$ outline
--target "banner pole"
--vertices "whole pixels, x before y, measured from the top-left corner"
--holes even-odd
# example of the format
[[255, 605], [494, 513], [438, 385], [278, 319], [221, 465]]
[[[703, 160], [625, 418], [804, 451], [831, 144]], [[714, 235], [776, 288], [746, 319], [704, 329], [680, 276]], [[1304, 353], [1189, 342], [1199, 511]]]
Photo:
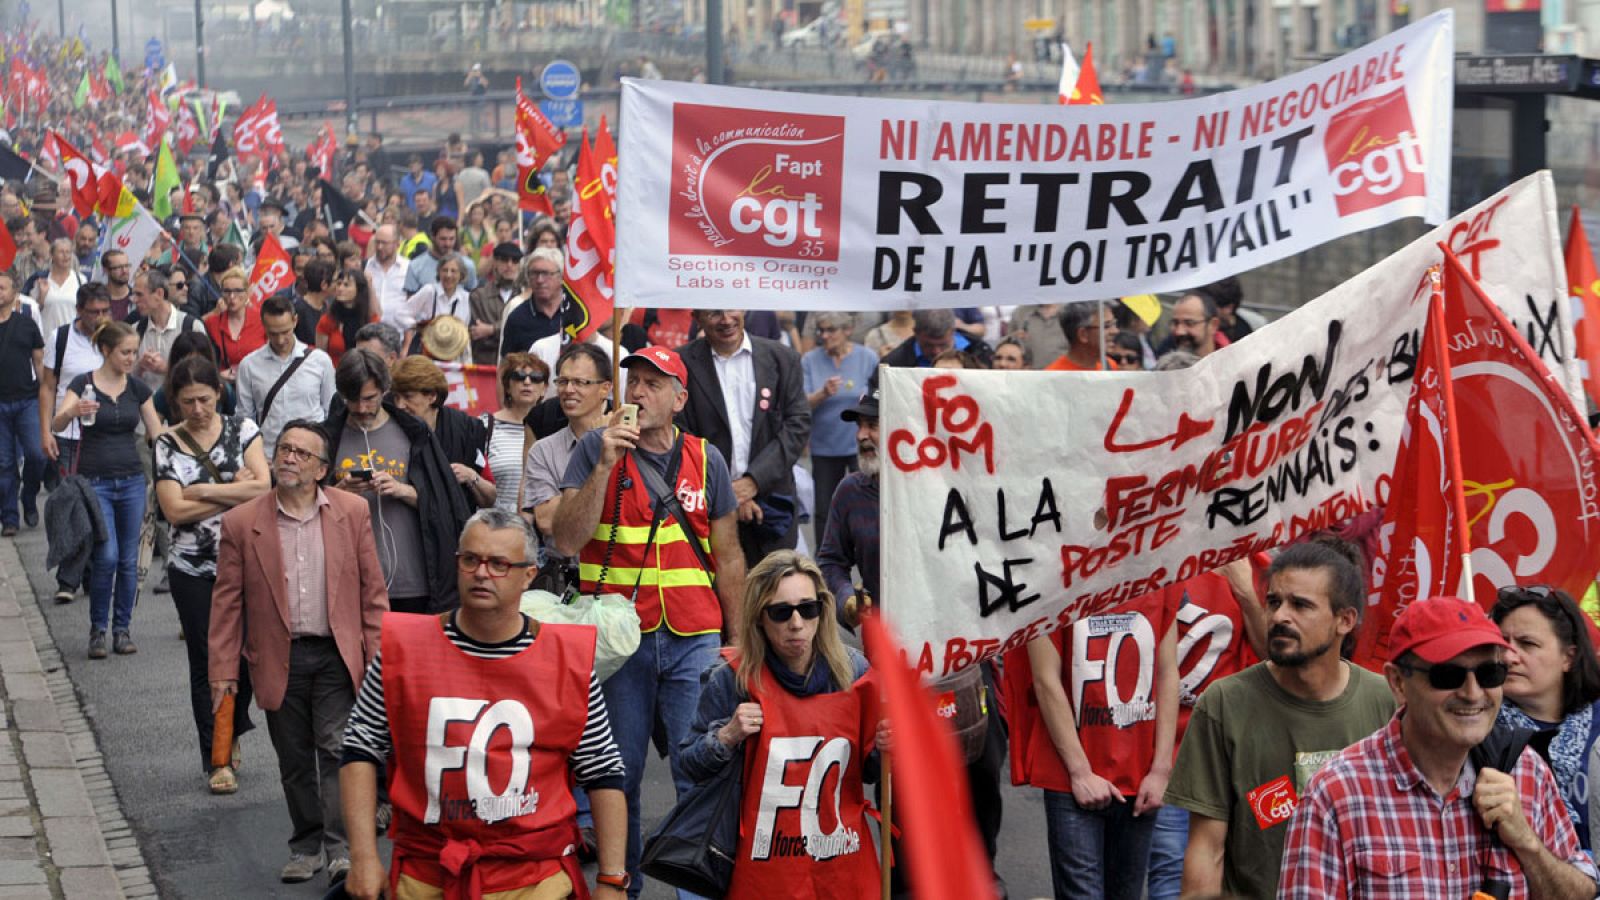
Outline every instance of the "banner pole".
[[613, 386], [612, 395], [612, 405], [614, 409], [620, 407], [621, 401], [620, 360], [622, 323], [621, 319], [622, 307], [613, 305], [611, 317], [612, 365], [611, 378]]
[[891, 768], [891, 754], [886, 752], [882, 754], [881, 766], [882, 804], [880, 822], [880, 854], [881, 900], [890, 900], [892, 871], [891, 860], [893, 821]]
[[1107, 369], [1106, 342], [1103, 321], [1105, 310], [1105, 301], [1101, 299], [1096, 301], [1097, 319], [1096, 326], [1099, 339], [1099, 368], [1103, 371]]

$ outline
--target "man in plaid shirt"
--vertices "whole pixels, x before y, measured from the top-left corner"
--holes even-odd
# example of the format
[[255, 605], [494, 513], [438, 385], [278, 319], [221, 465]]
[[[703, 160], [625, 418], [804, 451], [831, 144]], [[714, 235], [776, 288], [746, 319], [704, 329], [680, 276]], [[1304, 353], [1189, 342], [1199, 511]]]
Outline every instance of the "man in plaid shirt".
[[1510, 885], [1510, 898], [1594, 898], [1597, 891], [1596, 868], [1580, 848], [1550, 769], [1535, 752], [1523, 752], [1509, 774], [1468, 763], [1468, 753], [1489, 735], [1497, 715], [1507, 670], [1502, 654], [1513, 651], [1478, 606], [1455, 598], [1433, 598], [1410, 604], [1393, 625], [1386, 677], [1401, 708], [1387, 726], [1342, 752], [1311, 779], [1291, 822], [1281, 869], [1279, 898], [1377, 897], [1428, 900], [1467, 898], [1492, 878]]

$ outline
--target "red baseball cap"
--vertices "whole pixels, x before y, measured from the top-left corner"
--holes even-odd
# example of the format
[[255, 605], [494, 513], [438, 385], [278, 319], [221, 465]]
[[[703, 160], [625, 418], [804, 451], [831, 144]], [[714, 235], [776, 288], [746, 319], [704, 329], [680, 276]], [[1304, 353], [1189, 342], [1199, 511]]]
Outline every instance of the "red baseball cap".
[[1510, 647], [1498, 628], [1478, 605], [1455, 597], [1434, 597], [1412, 603], [1400, 614], [1391, 631], [1389, 660], [1394, 663], [1409, 651], [1431, 664], [1443, 663], [1468, 650], [1483, 646]]
[[620, 366], [626, 369], [638, 364], [648, 365], [662, 373], [676, 379], [686, 387], [688, 382], [687, 370], [677, 353], [663, 347], [651, 345], [630, 354], [621, 361]]

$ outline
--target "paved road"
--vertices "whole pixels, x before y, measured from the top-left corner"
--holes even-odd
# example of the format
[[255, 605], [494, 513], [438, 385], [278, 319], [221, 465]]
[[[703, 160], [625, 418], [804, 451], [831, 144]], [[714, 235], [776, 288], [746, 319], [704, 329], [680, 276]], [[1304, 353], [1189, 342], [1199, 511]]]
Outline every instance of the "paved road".
[[[55, 585], [43, 569], [45, 546], [42, 530], [24, 530], [17, 540], [27, 574], [96, 733], [126, 818], [132, 823], [161, 896], [175, 900], [210, 898], [317, 898], [323, 893], [323, 879], [297, 886], [280, 884], [276, 874], [286, 858], [288, 821], [264, 720], [257, 710], [257, 729], [244, 737], [240, 792], [226, 798], [208, 794], [197, 756], [187, 698], [187, 662], [170, 598], [144, 590], [135, 613], [133, 631], [140, 653], [96, 662], [85, 659], [89, 617], [85, 597], [59, 608], [50, 601]], [[1041, 802], [1037, 791], [1009, 789], [999, 868], [1017, 899], [1050, 894]], [[652, 760], [645, 784], [645, 818], [656, 821], [671, 805], [671, 787], [664, 762]], [[645, 900], [667, 900], [673, 893], [655, 884], [644, 891]]]

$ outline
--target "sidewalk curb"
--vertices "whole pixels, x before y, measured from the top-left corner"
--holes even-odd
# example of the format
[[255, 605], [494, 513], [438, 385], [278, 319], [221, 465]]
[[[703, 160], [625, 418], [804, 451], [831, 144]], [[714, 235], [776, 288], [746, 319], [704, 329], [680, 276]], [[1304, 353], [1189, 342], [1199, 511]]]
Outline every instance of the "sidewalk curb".
[[[0, 788], [13, 767], [26, 785], [40, 861], [48, 883], [48, 896], [68, 898], [143, 898], [157, 895], [136, 838], [122, 812], [94, 734], [31, 588], [14, 540], [0, 541], [0, 679], [4, 683], [6, 728], [9, 742], [21, 755], [9, 759], [7, 747], [0, 745]], [[0, 885], [3, 881], [8, 863], [0, 863]]]

